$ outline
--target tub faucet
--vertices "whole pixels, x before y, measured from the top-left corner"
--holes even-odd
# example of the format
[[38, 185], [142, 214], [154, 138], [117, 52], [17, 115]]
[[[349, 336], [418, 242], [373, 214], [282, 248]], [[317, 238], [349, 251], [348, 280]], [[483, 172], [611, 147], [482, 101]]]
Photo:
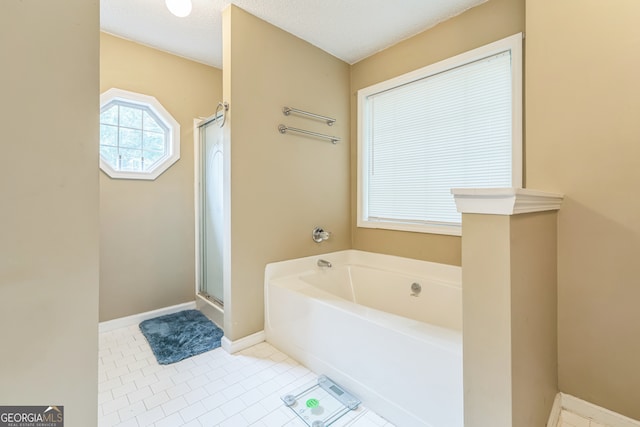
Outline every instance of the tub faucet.
[[328, 261], [323, 259], [319, 259], [317, 262], [317, 266], [322, 268], [324, 267], [331, 268], [332, 266], [332, 264]]
[[315, 227], [312, 233], [312, 237], [313, 241], [317, 243], [321, 243], [323, 241], [328, 240], [331, 234], [330, 232], [324, 230], [323, 228], [319, 227]]

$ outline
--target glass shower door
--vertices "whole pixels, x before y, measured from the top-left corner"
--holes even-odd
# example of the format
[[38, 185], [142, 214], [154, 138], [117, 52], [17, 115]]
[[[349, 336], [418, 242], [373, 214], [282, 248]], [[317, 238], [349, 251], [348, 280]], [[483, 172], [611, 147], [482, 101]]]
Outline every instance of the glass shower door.
[[200, 224], [201, 228], [200, 245], [200, 254], [201, 276], [200, 290], [201, 294], [219, 305], [223, 305], [224, 298], [223, 287], [223, 240], [224, 236], [223, 205], [223, 129], [219, 126], [218, 119], [204, 124], [200, 128], [200, 138], [201, 162], [200, 169], [201, 207]]

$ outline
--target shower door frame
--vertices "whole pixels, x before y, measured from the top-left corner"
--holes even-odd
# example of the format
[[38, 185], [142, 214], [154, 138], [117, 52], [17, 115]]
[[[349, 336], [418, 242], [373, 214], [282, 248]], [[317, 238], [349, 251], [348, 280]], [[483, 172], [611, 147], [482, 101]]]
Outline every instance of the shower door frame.
[[204, 119], [194, 119], [194, 198], [195, 230], [195, 292], [197, 305], [202, 302], [214, 310], [207, 310], [208, 314], [220, 326], [224, 327], [224, 318], [230, 314], [225, 311], [224, 304], [230, 293], [230, 222], [229, 218], [230, 210], [230, 193], [229, 152], [228, 135], [224, 134], [223, 151], [223, 161], [224, 165], [223, 178], [223, 228], [224, 232], [223, 239], [223, 302], [218, 301], [212, 297], [207, 297], [201, 290], [203, 280], [202, 249], [204, 234], [202, 223], [203, 219], [203, 195], [202, 180], [203, 176], [202, 163], [202, 143], [201, 132], [205, 131], [204, 126], [219, 117], [215, 115]]

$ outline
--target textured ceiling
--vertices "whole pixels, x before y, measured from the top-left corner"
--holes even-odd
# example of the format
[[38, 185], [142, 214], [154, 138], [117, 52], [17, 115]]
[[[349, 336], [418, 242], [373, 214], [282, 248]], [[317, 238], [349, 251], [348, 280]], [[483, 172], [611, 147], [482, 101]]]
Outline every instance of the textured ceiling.
[[254, 15], [299, 37], [341, 59], [351, 64], [452, 17], [487, 0], [258, 0], [192, 0], [193, 8], [191, 15], [185, 18], [174, 17], [167, 9], [164, 0], [101, 0], [101, 29], [107, 32], [181, 56], [220, 68], [222, 64], [222, 48], [221, 11], [232, 3]]

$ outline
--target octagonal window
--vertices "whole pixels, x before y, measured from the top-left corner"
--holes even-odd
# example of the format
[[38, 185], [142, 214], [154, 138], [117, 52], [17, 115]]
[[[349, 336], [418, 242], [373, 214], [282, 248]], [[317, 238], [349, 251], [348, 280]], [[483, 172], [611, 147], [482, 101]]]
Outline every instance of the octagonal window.
[[154, 97], [113, 88], [101, 94], [100, 127], [100, 168], [112, 178], [154, 180], [180, 158], [180, 126], [175, 120]]

